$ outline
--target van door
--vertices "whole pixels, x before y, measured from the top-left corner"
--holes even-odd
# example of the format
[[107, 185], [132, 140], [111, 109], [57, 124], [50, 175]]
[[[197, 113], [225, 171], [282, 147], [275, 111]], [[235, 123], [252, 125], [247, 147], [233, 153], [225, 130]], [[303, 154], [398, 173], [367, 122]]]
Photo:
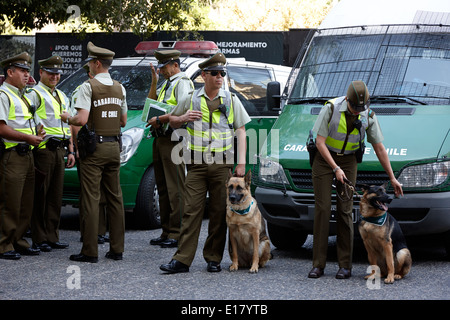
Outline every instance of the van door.
[[268, 67], [257, 67], [253, 66], [227, 63], [227, 78], [229, 90], [238, 96], [251, 118], [251, 122], [246, 125], [247, 139], [247, 148], [248, 150], [246, 160], [246, 171], [250, 169], [255, 162], [255, 155], [259, 153], [260, 148], [278, 116], [278, 111], [269, 111], [266, 104], [266, 89], [268, 83], [275, 80], [273, 69]]

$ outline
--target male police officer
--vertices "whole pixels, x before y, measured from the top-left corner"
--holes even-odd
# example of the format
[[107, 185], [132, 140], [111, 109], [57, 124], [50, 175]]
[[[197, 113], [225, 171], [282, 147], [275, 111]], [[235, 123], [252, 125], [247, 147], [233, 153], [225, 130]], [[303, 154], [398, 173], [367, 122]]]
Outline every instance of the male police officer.
[[233, 147], [233, 133], [234, 129], [237, 136], [238, 156], [238, 163], [235, 169], [235, 175], [244, 176], [245, 172], [246, 141], [245, 124], [249, 122], [250, 118], [239, 99], [228, 91], [222, 89], [224, 79], [226, 59], [222, 53], [218, 53], [198, 65], [202, 70], [202, 77], [205, 82], [204, 87], [191, 93], [190, 98], [182, 105], [178, 105], [173, 111], [170, 117], [170, 125], [178, 129], [184, 122], [188, 123], [187, 145], [192, 156], [192, 162], [186, 166], [188, 170], [185, 187], [185, 211], [183, 216], [178, 250], [168, 264], [161, 265], [160, 269], [169, 273], [188, 272], [195, 255], [206, 201], [207, 192], [209, 192], [209, 219], [208, 236], [203, 249], [203, 256], [207, 263], [207, 272], [217, 272], [221, 271], [220, 263], [222, 259], [226, 240], [226, 191], [225, 186], [229, 171], [233, 167], [234, 157], [231, 151]]
[[[171, 157], [172, 149], [180, 142], [171, 140], [173, 129], [168, 126], [169, 118], [169, 113], [158, 117], [154, 117], [150, 119], [147, 126], [151, 125], [153, 134], [155, 137], [153, 145], [153, 157], [155, 177], [158, 190], [162, 231], [160, 237], [151, 240], [150, 244], [165, 247], [176, 247], [178, 243], [181, 221], [184, 203], [185, 166], [183, 162], [176, 164], [172, 161]], [[155, 51], [154, 55], [157, 59], [159, 63], [157, 67], [166, 80], [158, 91], [157, 88], [158, 77], [153, 65], [151, 66], [152, 72], [152, 81], [150, 91], [148, 97], [155, 100], [160, 101], [173, 106], [183, 103], [188, 97], [188, 93], [194, 89], [193, 83], [180, 68], [180, 58], [181, 52], [177, 50], [166, 50], [162, 51]]]
[[82, 130], [86, 130], [86, 134], [92, 136], [88, 131], [95, 130], [95, 146], [91, 144], [93, 139], [85, 142], [90, 144], [89, 149], [84, 158], [80, 159], [81, 169], [81, 204], [83, 212], [83, 244], [80, 254], [71, 255], [70, 259], [74, 261], [91, 262], [98, 262], [98, 242], [99, 204], [101, 193], [100, 188], [104, 187], [105, 196], [107, 204], [110, 224], [110, 249], [105, 257], [116, 260], [121, 260], [124, 249], [124, 235], [125, 231], [123, 199], [120, 184], [120, 149], [119, 145], [120, 135], [120, 127], [126, 126], [127, 116], [126, 91], [121, 84], [112, 79], [108, 71], [115, 53], [109, 50], [95, 46], [92, 42], [88, 42], [87, 49], [89, 54], [88, 59], [90, 71], [95, 77], [80, 85], [76, 106], [78, 114], [71, 118], [67, 112], [60, 117], [70, 125], [83, 126], [87, 124], [78, 134], [80, 147], [80, 134]]
[[[366, 85], [363, 81], [352, 81], [348, 88], [347, 95], [330, 100], [322, 109], [312, 130], [317, 133], [316, 143], [318, 151], [313, 162], [312, 172], [315, 200], [313, 255], [313, 267], [307, 276], [311, 278], [320, 278], [324, 273], [328, 246], [329, 224], [331, 212], [331, 204], [332, 182], [334, 175], [339, 182], [337, 193], [341, 192], [346, 178], [354, 185], [356, 181], [358, 159], [356, 154], [363, 151], [361, 147], [367, 132], [368, 140], [372, 145], [380, 162], [388, 175], [396, 195], [403, 194], [401, 186], [396, 179], [392, 170], [386, 150], [382, 142], [383, 136], [375, 113], [369, 109], [369, 92]], [[336, 279], [346, 279], [351, 276], [353, 243], [353, 222], [352, 218], [353, 200], [351, 196], [348, 200], [337, 196], [337, 253], [339, 269], [336, 275]]]
[[37, 249], [33, 249], [23, 237], [29, 226], [32, 214], [33, 206], [35, 173], [33, 155], [31, 151], [32, 146], [37, 146], [43, 141], [44, 131], [36, 136], [36, 124], [33, 117], [32, 103], [24, 94], [24, 90], [29, 79], [29, 72], [32, 60], [28, 53], [24, 52], [0, 62], [6, 78], [0, 89], [0, 137], [3, 141], [0, 146], [0, 254], [0, 258], [15, 260], [20, 259], [21, 255], [36, 255], [41, 252]]
[[45, 129], [47, 134], [45, 139], [38, 147], [33, 150], [35, 166], [45, 177], [36, 179], [36, 184], [34, 208], [31, 226], [33, 247], [45, 251], [51, 251], [52, 248], [61, 249], [68, 247], [68, 243], [59, 242], [59, 229], [62, 201], [62, 194], [64, 178], [66, 148], [69, 149], [67, 167], [73, 167], [75, 163], [72, 140], [69, 126], [61, 121], [60, 115], [63, 111], [67, 111], [69, 107], [69, 101], [66, 95], [56, 87], [61, 77], [63, 60], [59, 55], [54, 56], [39, 61], [40, 69], [40, 81], [31, 91], [28, 95], [29, 98], [37, 108], [36, 113]]

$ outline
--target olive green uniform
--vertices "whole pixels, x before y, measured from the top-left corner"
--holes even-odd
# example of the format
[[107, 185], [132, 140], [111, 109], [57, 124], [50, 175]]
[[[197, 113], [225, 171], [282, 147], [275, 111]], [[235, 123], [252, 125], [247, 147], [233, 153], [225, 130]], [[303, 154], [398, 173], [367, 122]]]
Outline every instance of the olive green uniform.
[[[183, 213], [184, 201], [185, 167], [184, 163], [176, 164], [171, 159], [172, 149], [180, 142], [171, 140], [171, 135], [173, 131], [169, 128], [167, 131], [155, 138], [153, 145], [153, 157], [155, 177], [158, 190], [162, 231], [161, 238], [178, 240], [180, 231], [181, 219]], [[184, 101], [189, 93], [193, 88], [193, 84], [182, 71], [169, 78], [166, 84], [169, 88], [164, 87], [164, 91], [158, 91], [158, 100], [170, 104]], [[174, 86], [173, 90], [170, 86]]]
[[[179, 247], [173, 258], [178, 261], [189, 266], [193, 261], [198, 245], [198, 238], [200, 231], [205, 208], [207, 192], [209, 192], [208, 213], [209, 220], [208, 231], [208, 235], [203, 250], [203, 257], [208, 262], [215, 262], [220, 263], [222, 259], [226, 240], [226, 233], [227, 229], [226, 220], [226, 182], [228, 178], [229, 170], [233, 168], [233, 164], [227, 164], [231, 161], [224, 160], [222, 164], [218, 163], [209, 164], [205, 163], [197, 163], [196, 157], [187, 166], [187, 175], [185, 185], [185, 207], [180, 234]], [[251, 120], [237, 96], [232, 95], [232, 101], [234, 116], [233, 128], [240, 128]], [[225, 99], [225, 92], [221, 89], [216, 97], [211, 101], [206, 94], [203, 87], [198, 94], [205, 97], [209, 109], [214, 110], [218, 108], [221, 98]], [[190, 107], [190, 98], [184, 105], [180, 105], [172, 111], [172, 115], [183, 115]]]
[[[313, 252], [313, 267], [321, 268], [325, 268], [328, 246], [329, 226], [331, 214], [331, 205], [332, 183], [334, 176], [332, 169], [319, 152], [317, 152], [312, 168], [312, 175], [313, 181], [315, 202]], [[344, 197], [340, 198], [336, 196], [337, 240], [337, 251], [338, 263], [340, 267], [350, 269], [352, 265], [353, 239], [353, 222], [352, 218], [353, 198], [346, 201]], [[336, 163], [344, 172], [349, 181], [356, 184], [357, 166], [356, 154], [340, 155], [330, 151], [331, 154]], [[317, 119], [313, 129], [318, 135], [325, 137], [329, 136], [328, 127], [332, 114], [332, 104], [328, 103], [322, 109]], [[368, 126], [366, 133], [368, 142], [374, 144], [383, 141], [383, 136], [376, 115], [372, 112], [368, 119]], [[340, 112], [346, 113], [346, 117], [348, 133], [354, 130], [352, 124], [359, 117], [347, 114], [347, 106], [345, 102], [340, 109]], [[342, 185], [339, 182], [337, 192], [341, 192]]]
[[[33, 154], [30, 147], [23, 153], [18, 151], [19, 144], [6, 149], [0, 157], [0, 254], [11, 251], [22, 251], [30, 248], [30, 245], [24, 236], [29, 227], [32, 215], [34, 194], [34, 187], [35, 175]], [[0, 91], [0, 120], [5, 121], [7, 126], [11, 119], [12, 113], [10, 113], [10, 100], [6, 93]], [[15, 87], [5, 82], [0, 88], [7, 88], [23, 100], [27, 100], [26, 105], [30, 105], [30, 101], [24, 97], [23, 91], [20, 91]], [[33, 135], [35, 132], [35, 124], [34, 119], [30, 118], [26, 123], [25, 129], [31, 129]], [[22, 141], [18, 141], [17, 143], [24, 145]], [[19, 117], [17, 114], [13, 117]]]
[[[103, 188], [110, 226], [110, 248], [113, 253], [118, 254], [124, 252], [124, 237], [125, 229], [123, 199], [120, 184], [120, 152], [117, 134], [105, 134], [102, 143], [97, 136], [96, 150], [85, 158], [80, 160], [81, 209], [82, 213], [83, 243], [81, 254], [91, 257], [98, 257], [99, 206], [101, 197], [101, 188]], [[113, 81], [108, 73], [99, 73], [95, 78], [84, 83], [80, 86], [75, 107], [90, 110], [90, 117], [87, 126], [96, 128], [96, 135], [100, 133], [98, 129], [102, 127], [100, 118], [95, 118], [93, 123], [91, 115], [94, 110], [90, 107], [101, 108], [94, 104], [94, 96], [99, 92], [113, 99], [104, 99], [104, 101], [120, 101], [120, 112], [116, 115], [120, 118], [120, 114], [127, 113], [126, 94], [123, 86]], [[111, 132], [120, 130], [119, 123], [117, 128], [110, 128]]]
[[[51, 89], [41, 82], [38, 82], [39, 89], [47, 91], [47, 95], [43, 95], [37, 91], [33, 90], [27, 95], [37, 108], [36, 114], [39, 116], [45, 129], [49, 132], [42, 143], [33, 150], [35, 166], [40, 173], [36, 176], [34, 209], [31, 226], [33, 243], [37, 243], [48, 242], [55, 243], [59, 242], [59, 227], [62, 202], [65, 165], [65, 158], [66, 150], [64, 146], [66, 141], [70, 140], [70, 128], [60, 120], [60, 113], [69, 107], [69, 102], [67, 97], [62, 91], [55, 89], [52, 94]], [[46, 103], [52, 107], [46, 108]], [[53, 108], [52, 103], [55, 107], [56, 103], [58, 108]], [[51, 130], [48, 126], [54, 126]], [[51, 99], [55, 101], [45, 101]]]

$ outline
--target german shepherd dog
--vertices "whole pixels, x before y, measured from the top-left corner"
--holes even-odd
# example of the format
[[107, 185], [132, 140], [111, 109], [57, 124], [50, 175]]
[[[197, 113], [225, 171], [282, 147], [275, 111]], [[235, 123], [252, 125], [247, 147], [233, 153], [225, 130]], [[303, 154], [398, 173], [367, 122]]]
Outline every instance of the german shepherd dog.
[[[371, 265], [377, 265], [380, 269], [381, 277], [386, 277], [385, 283], [389, 284], [404, 277], [410, 270], [412, 263], [411, 254], [407, 247], [405, 239], [398, 223], [393, 216], [389, 214], [387, 205], [392, 201], [393, 197], [388, 195], [383, 186], [369, 186], [365, 185], [361, 187], [364, 192], [360, 202], [360, 210], [362, 219], [359, 225], [359, 230], [368, 254], [368, 260]], [[368, 279], [371, 275], [364, 277]]]
[[232, 262], [229, 271], [237, 271], [239, 267], [250, 267], [249, 273], [257, 273], [259, 267], [263, 267], [271, 257], [270, 242], [265, 229], [265, 222], [260, 212], [255, 199], [252, 197], [250, 189], [251, 181], [251, 173], [250, 169], [244, 177], [239, 177], [233, 176], [230, 169], [229, 178], [226, 183], [227, 197], [227, 207], [226, 220], [229, 230], [229, 252]]

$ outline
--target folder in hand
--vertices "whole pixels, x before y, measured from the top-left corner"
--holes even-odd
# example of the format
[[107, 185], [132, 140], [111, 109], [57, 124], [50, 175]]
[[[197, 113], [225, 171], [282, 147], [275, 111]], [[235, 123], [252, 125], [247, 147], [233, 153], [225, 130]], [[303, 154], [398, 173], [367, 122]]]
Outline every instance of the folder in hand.
[[141, 119], [144, 122], [148, 122], [152, 117], [159, 116], [166, 114], [171, 112], [173, 106], [148, 98], [147, 97], [144, 107]]

